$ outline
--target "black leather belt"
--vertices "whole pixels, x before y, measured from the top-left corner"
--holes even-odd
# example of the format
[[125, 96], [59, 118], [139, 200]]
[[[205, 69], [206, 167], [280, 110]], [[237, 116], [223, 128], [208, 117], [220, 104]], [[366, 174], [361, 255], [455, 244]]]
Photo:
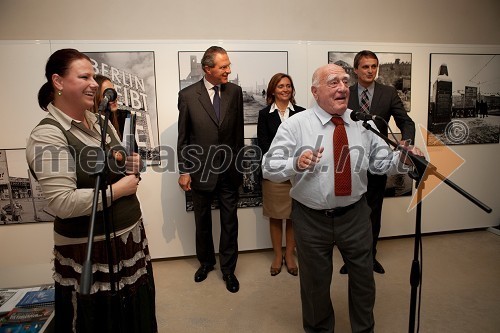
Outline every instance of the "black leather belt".
[[322, 214], [329, 218], [338, 217], [343, 215], [347, 212], [355, 207], [361, 200], [360, 198], [360, 200], [354, 203], [347, 206], [341, 207], [337, 207], [332, 209], [328, 209], [320, 210], [313, 209], [304, 205], [299, 202], [300, 205], [306, 209], [314, 212]]

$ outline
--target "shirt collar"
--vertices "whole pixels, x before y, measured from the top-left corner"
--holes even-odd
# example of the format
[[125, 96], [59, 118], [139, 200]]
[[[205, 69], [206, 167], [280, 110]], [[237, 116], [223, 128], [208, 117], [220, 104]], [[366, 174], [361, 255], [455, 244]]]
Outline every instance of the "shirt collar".
[[[50, 102], [47, 107], [48, 112], [54, 117], [57, 122], [59, 122], [66, 131], [70, 130], [72, 126], [73, 122], [78, 123], [82, 123], [82, 122], [74, 119], [69, 116], [56, 107]], [[85, 116], [90, 124], [93, 124], [94, 128], [97, 123], [97, 115], [87, 110], [85, 112]]]
[[[316, 103], [313, 107], [313, 111], [319, 119], [322, 125], [325, 125], [331, 121], [332, 115], [325, 111]], [[349, 125], [355, 122], [351, 118], [350, 120], [350, 115], [352, 111], [351, 109], [346, 109], [346, 111], [340, 117], [345, 121], [343, 122]]]
[[203, 81], [205, 86], [208, 91], [212, 89], [213, 89], [214, 85], [208, 81], [205, 77], [203, 77]]
[[375, 81], [366, 88], [359, 84], [358, 85], [358, 96], [361, 96], [361, 93], [366, 89], [368, 89], [368, 94], [370, 98], [373, 96], [375, 84]]
[[[271, 113], [278, 109], [278, 106], [277, 108], [276, 103], [273, 103], [270, 108], [269, 114], [270, 113]], [[290, 101], [287, 107], [289, 109], [293, 111], [295, 111], [292, 103]]]

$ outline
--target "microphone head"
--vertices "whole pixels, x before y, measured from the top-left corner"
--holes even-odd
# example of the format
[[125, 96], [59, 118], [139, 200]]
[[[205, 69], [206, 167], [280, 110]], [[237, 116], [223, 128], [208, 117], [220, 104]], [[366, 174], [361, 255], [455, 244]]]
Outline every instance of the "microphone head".
[[111, 88], [108, 88], [104, 90], [103, 95], [103, 99], [105, 99], [109, 102], [112, 102], [116, 100], [117, 98], [117, 93], [115, 89]]
[[378, 116], [370, 114], [369, 114], [362, 112], [356, 112], [352, 111], [350, 115], [350, 118], [354, 121], [363, 121], [376, 120], [374, 119]]
[[358, 119], [357, 114], [359, 112], [352, 111], [350, 114], [350, 118], [354, 121], [358, 121], [361, 119]]

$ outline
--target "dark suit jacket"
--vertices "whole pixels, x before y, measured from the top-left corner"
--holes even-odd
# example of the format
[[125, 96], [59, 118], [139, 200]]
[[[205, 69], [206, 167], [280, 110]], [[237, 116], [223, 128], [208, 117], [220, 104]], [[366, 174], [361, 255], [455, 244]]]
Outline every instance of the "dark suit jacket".
[[[275, 136], [279, 126], [281, 125], [281, 120], [279, 115], [277, 111], [269, 113], [271, 105], [269, 105], [263, 109], [259, 111], [257, 130], [258, 147], [259, 146], [263, 155], [269, 150], [271, 143]], [[306, 109], [300, 106], [293, 105], [294, 111], [290, 110], [289, 116], [290, 117], [299, 112]]]
[[[370, 113], [381, 117], [389, 122], [391, 116], [393, 116], [397, 126], [401, 132], [403, 140], [411, 139], [411, 144], [414, 144], [415, 134], [415, 125], [412, 119], [408, 115], [398, 94], [394, 87], [385, 85], [375, 82], [374, 92], [371, 103], [370, 109]], [[358, 85], [357, 83], [350, 87], [350, 95], [348, 105], [349, 108], [356, 112], [360, 109], [358, 93]], [[386, 136], [388, 135], [388, 129], [386, 124], [380, 120], [376, 120], [374, 121], [380, 133]]]
[[211, 101], [202, 78], [202, 80], [183, 89], [179, 92], [178, 105], [179, 114], [178, 123], [178, 136], [177, 149], [179, 173], [190, 173], [192, 182], [191, 187], [196, 190], [213, 191], [217, 183], [218, 175], [221, 171], [227, 172], [233, 184], [239, 186], [242, 181], [242, 174], [238, 172], [235, 165], [237, 156], [244, 144], [243, 96], [241, 88], [235, 84], [229, 83], [221, 85], [221, 118], [218, 122]]

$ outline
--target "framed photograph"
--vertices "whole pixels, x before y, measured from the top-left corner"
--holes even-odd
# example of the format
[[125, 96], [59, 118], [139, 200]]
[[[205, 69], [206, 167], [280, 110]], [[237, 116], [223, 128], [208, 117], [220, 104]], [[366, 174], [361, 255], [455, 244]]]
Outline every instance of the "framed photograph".
[[44, 197], [41, 188], [39, 184], [32, 176], [27, 165], [25, 149], [5, 149], [0, 151], [0, 225], [41, 222], [52, 222], [54, 217], [47, 208], [48, 202]]
[[500, 54], [460, 54], [430, 53], [428, 129], [436, 137], [428, 136], [427, 142], [429, 146], [441, 145], [443, 143], [447, 145], [457, 145], [491, 143], [499, 143], [500, 125]]
[[[245, 146], [242, 153], [243, 157], [239, 166], [240, 170], [243, 175], [243, 182], [239, 189], [239, 195], [238, 208], [244, 208], [262, 206], [262, 185], [261, 187], [262, 174], [260, 161], [262, 160], [262, 154], [260, 149], [257, 144], [257, 138], [249, 138], [245, 140]], [[193, 211], [193, 203], [190, 190], [189, 192], [185, 192], [186, 204], [186, 211]], [[219, 209], [218, 199], [214, 199], [211, 206], [212, 209]]]
[[96, 74], [100, 74], [108, 77], [113, 83], [118, 95], [118, 112], [134, 112], [136, 117], [135, 138], [141, 157], [145, 160], [147, 165], [151, 165], [158, 161], [159, 140], [156, 92], [155, 63], [154, 52], [150, 51], [131, 51], [127, 52], [83, 52], [90, 57]]
[[[288, 74], [288, 51], [227, 51], [231, 64], [231, 72], [229, 81], [240, 86], [243, 90], [244, 106], [244, 124], [257, 124], [258, 116], [258, 111], [266, 106], [266, 92], [269, 81], [273, 75], [280, 72]], [[179, 71], [179, 90], [203, 79], [204, 73], [201, 65], [201, 61], [204, 51], [178, 51]]]
[[[410, 113], [411, 107], [411, 79], [412, 57], [412, 53], [401, 53], [375, 52], [379, 60], [379, 66], [378, 75], [376, 81], [382, 84], [395, 87], [404, 105], [406, 111]], [[354, 71], [354, 58], [357, 52], [350, 52], [328, 51], [328, 63], [336, 64], [344, 68], [346, 72], [350, 76], [349, 87], [357, 83], [357, 77]]]

